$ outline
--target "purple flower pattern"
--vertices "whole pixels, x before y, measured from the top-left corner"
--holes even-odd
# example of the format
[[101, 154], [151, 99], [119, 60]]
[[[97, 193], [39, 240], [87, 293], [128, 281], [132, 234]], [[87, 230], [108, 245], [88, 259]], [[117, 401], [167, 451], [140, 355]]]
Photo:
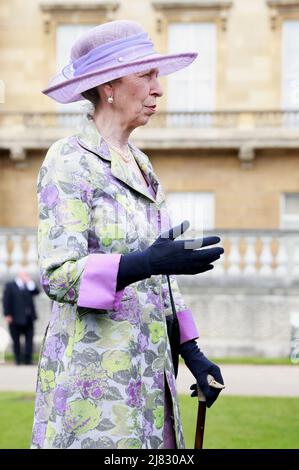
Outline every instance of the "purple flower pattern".
[[54, 184], [48, 183], [43, 189], [40, 195], [40, 199], [43, 204], [49, 208], [47, 209], [53, 209], [59, 201], [59, 192], [57, 188]]
[[44, 353], [43, 351], [44, 356], [48, 357], [51, 361], [59, 360], [61, 359], [64, 352], [65, 347], [63, 343], [58, 336], [49, 336], [45, 344]]
[[53, 400], [54, 406], [58, 413], [59, 414], [64, 414], [66, 410], [67, 401], [68, 393], [66, 389], [61, 386], [58, 386], [55, 391], [54, 394]]
[[126, 390], [127, 392], [128, 398], [126, 402], [130, 407], [140, 407], [141, 405], [141, 387], [142, 383], [140, 379], [136, 380], [130, 380], [129, 386], [128, 386]]

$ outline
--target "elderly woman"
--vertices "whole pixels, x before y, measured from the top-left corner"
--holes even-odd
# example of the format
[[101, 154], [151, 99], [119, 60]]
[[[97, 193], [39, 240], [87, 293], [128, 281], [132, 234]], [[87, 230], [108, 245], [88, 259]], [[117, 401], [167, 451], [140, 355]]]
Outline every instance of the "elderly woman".
[[[221, 247], [199, 249], [220, 242], [218, 236], [194, 240], [176, 240], [188, 227], [188, 220], [172, 229], [161, 185], [147, 156], [129, 140], [131, 132], [139, 126], [145, 125], [155, 112], [157, 98], [163, 96], [158, 76], [179, 70], [192, 62], [197, 54], [158, 55], [154, 52], [152, 43], [140, 25], [132, 21], [114, 21], [93, 28], [74, 43], [71, 53], [71, 61], [43, 92], [61, 104], [86, 99], [93, 103], [94, 111], [83, 123], [75, 135], [57, 141], [49, 149], [38, 176], [39, 227], [38, 232], [38, 247], [41, 283], [47, 295], [53, 300], [52, 313], [41, 348], [37, 383], [32, 448], [133, 448], [156, 449], [185, 447], [175, 384], [176, 351], [171, 341], [179, 338], [179, 350], [206, 397], [210, 407], [220, 393], [209, 386], [207, 378], [209, 373], [219, 382], [223, 383], [219, 368], [207, 359], [199, 349], [195, 340], [198, 336], [191, 312], [184, 303], [177, 284], [175, 274], [193, 274], [208, 271], [224, 251]], [[169, 335], [166, 318], [173, 320]], [[175, 330], [177, 317], [179, 328]]]

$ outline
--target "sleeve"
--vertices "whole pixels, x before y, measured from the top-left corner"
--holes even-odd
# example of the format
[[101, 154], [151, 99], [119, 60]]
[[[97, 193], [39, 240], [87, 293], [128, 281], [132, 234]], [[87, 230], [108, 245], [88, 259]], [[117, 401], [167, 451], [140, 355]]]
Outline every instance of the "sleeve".
[[[182, 344], [190, 340], [199, 338], [199, 334], [195, 322], [193, 318], [192, 311], [186, 305], [178, 285], [177, 279], [175, 275], [170, 275], [169, 278], [173, 297], [180, 329], [180, 340], [181, 344]], [[167, 280], [166, 279], [165, 289], [163, 289], [164, 295], [164, 305], [171, 310], [171, 304], [168, 286]]]
[[64, 303], [76, 304], [80, 307], [92, 308], [101, 310], [118, 309], [124, 290], [116, 292], [116, 284], [118, 268], [121, 254], [88, 253], [88, 235], [91, 223], [93, 196], [95, 187], [93, 171], [102, 171], [99, 164], [95, 169], [90, 168], [87, 158], [75, 149], [71, 148], [67, 142], [57, 141], [49, 150], [38, 176], [38, 212], [39, 216], [38, 237], [38, 256], [40, 272], [40, 282], [45, 292], [52, 300]]
[[12, 310], [13, 312], [12, 305], [12, 295], [11, 290], [10, 290], [8, 285], [6, 285], [4, 289], [3, 298], [3, 312], [4, 316], [7, 316], [12, 315]]

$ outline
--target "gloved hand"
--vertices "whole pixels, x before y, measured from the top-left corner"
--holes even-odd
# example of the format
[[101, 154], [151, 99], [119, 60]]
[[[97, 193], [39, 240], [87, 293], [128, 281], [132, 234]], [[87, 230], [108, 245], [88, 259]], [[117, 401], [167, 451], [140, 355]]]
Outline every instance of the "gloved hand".
[[[217, 365], [207, 359], [203, 353], [200, 350], [195, 340], [190, 340], [180, 345], [179, 351], [189, 369], [196, 379], [198, 385], [206, 398], [207, 408], [211, 407], [214, 402], [217, 398], [221, 390], [209, 386], [207, 378], [209, 374], [213, 376], [217, 382], [224, 384], [220, 369]], [[191, 394], [192, 397], [197, 396], [197, 385], [193, 384], [189, 389], [194, 390]]]
[[211, 263], [220, 258], [224, 251], [222, 247], [218, 247], [206, 249], [197, 249], [210, 245], [216, 244], [220, 242], [220, 238], [216, 236], [185, 240], [181, 240], [175, 241], [175, 238], [184, 233], [189, 228], [189, 221], [186, 220], [179, 225], [168, 230], [158, 237], [153, 244], [143, 251], [137, 251], [121, 256], [117, 280], [117, 290], [123, 289], [127, 285], [155, 274], [195, 274], [204, 272], [210, 270], [214, 267]]

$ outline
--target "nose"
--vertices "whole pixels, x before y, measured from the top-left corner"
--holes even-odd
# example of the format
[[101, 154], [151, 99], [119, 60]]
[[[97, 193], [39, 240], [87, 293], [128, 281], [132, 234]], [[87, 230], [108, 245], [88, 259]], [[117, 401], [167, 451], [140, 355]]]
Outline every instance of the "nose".
[[159, 81], [158, 78], [154, 77], [153, 82], [153, 84], [151, 90], [151, 94], [156, 96], [157, 97], [162, 97], [163, 95], [163, 90]]

